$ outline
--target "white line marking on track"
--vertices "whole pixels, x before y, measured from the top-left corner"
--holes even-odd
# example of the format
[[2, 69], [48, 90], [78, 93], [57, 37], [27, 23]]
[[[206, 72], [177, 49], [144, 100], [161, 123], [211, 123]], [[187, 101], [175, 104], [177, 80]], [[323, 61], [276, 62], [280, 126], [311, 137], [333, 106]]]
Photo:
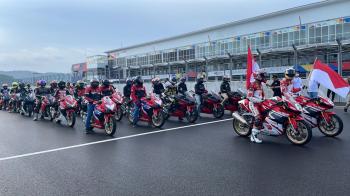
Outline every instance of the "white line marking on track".
[[0, 161], [15, 159], [26, 157], [43, 154], [71, 149], [76, 148], [93, 145], [103, 143], [120, 140], [125, 139], [132, 138], [140, 136], [149, 135], [164, 132], [180, 129], [199, 126], [221, 122], [232, 120], [232, 118], [228, 118], [230, 119], [226, 119], [220, 120], [207, 122], [189, 125], [161, 130], [131, 135], [115, 138], [103, 140], [92, 142], [75, 145], [64, 147], [47, 150], [30, 153], [0, 158]]

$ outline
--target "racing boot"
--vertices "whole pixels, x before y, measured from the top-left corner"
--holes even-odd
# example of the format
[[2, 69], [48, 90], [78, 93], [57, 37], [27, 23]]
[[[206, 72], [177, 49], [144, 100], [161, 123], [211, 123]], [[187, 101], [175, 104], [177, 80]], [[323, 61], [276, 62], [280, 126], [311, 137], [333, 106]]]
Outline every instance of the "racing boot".
[[257, 137], [260, 132], [261, 131], [255, 128], [253, 128], [252, 131], [250, 138], [251, 142], [260, 143], [262, 143], [262, 140], [261, 140]]

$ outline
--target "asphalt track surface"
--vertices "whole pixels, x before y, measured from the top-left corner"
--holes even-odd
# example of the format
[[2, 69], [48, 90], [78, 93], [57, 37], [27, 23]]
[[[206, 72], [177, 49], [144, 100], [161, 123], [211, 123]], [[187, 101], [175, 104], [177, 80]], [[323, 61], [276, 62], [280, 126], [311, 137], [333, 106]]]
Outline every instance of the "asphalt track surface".
[[[105, 195], [343, 195], [350, 195], [350, 114], [345, 114], [340, 110], [336, 110], [345, 123], [344, 132], [336, 138], [323, 137], [318, 130], [314, 129], [312, 141], [303, 148], [290, 144], [285, 137], [264, 137], [264, 144], [252, 144], [245, 138], [241, 138], [233, 133], [231, 120], [227, 119], [219, 122], [210, 117], [202, 118], [194, 125], [172, 119], [166, 123], [163, 129], [155, 129], [143, 124], [139, 127], [132, 128], [125, 118], [118, 125], [118, 131], [114, 138], [104, 135], [102, 130], [92, 135], [85, 135], [81, 120], [77, 121], [75, 128], [70, 128], [47, 121], [34, 122], [30, 119], [19, 115], [0, 111], [0, 196], [15, 195], [92, 195], [96, 196]], [[208, 124], [200, 123], [212, 122]]]

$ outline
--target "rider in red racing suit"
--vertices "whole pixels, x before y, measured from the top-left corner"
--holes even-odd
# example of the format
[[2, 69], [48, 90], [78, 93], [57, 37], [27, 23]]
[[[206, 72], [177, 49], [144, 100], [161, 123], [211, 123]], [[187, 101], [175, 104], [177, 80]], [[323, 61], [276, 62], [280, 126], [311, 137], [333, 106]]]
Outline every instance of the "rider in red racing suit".
[[143, 85], [143, 81], [140, 75], [135, 80], [133, 85], [131, 89], [131, 98], [134, 105], [133, 121], [133, 125], [135, 126], [137, 122], [139, 117], [139, 113], [141, 108], [141, 98], [146, 96], [146, 90], [144, 86]]
[[294, 89], [293, 86], [293, 80], [296, 73], [294, 69], [290, 68], [285, 71], [285, 78], [280, 82], [280, 86], [282, 95], [288, 99], [292, 97], [293, 95], [299, 91], [298, 89]]
[[247, 90], [247, 97], [249, 100], [249, 107], [253, 114], [255, 118], [255, 120], [250, 138], [251, 142], [259, 143], [263, 142], [257, 136], [260, 132], [262, 128], [262, 122], [263, 118], [261, 114], [262, 109], [261, 108], [261, 103], [264, 99], [264, 92], [262, 87], [262, 83], [266, 83], [266, 72], [262, 70], [259, 70], [252, 74], [254, 75], [253, 76], [255, 81], [251, 83], [248, 89]]

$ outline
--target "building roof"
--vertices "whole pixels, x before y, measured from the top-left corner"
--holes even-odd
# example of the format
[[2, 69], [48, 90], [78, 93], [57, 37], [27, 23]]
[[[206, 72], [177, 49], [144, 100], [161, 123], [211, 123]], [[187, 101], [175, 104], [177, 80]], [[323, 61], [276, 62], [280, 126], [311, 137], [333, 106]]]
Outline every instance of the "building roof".
[[317, 2], [304, 5], [291, 8], [278, 11], [253, 17], [226, 23], [219, 25], [202, 29], [170, 37], [142, 43], [116, 49], [107, 51], [104, 53], [109, 53], [121, 51], [134, 48], [145, 46], [147, 45], [160, 43], [166, 41], [168, 41], [185, 37], [201, 33], [212, 31], [214, 30], [241, 24], [271, 17], [279, 16], [280, 15], [289, 13], [302, 10], [309, 9], [326, 5], [331, 4], [338, 2], [346, 1], [348, 0], [326, 0], [318, 2]]

